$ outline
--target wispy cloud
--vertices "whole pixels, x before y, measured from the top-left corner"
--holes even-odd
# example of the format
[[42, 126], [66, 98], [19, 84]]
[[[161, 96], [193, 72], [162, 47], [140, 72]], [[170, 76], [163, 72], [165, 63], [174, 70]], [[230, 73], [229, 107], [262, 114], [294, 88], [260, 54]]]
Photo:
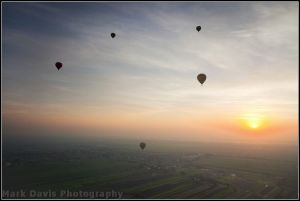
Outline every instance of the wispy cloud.
[[[238, 112], [244, 107], [263, 106], [269, 110], [288, 115], [294, 115], [297, 108], [298, 84], [298, 16], [299, 7], [297, 2], [273, 2], [267, 3], [251, 2], [234, 2], [152, 3], [140, 3], [4, 3], [3, 44], [3, 84], [4, 106], [12, 108], [17, 103], [46, 110], [59, 111], [63, 108], [100, 111], [104, 108], [122, 112], [158, 114], [162, 112], [171, 113], [175, 110], [180, 112], [195, 113], [195, 108], [218, 110], [222, 108]], [[197, 73], [206, 73], [208, 77], [205, 85], [201, 87], [196, 79]], [[58, 60], [64, 63], [63, 69], [57, 72], [53, 65]], [[194, 28], [199, 24], [203, 29], [198, 33]], [[110, 38], [111, 31], [117, 34], [115, 39]]]

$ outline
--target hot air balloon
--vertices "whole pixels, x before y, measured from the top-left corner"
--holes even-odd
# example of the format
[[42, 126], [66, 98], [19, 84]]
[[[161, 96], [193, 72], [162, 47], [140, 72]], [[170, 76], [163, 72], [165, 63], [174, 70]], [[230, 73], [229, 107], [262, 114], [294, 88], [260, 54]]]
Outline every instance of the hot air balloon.
[[198, 81], [202, 84], [201, 85], [205, 82], [206, 78], [206, 75], [204, 74], [199, 74], [197, 77]]
[[197, 26], [196, 29], [198, 32], [201, 30], [201, 26]]
[[117, 35], [115, 33], [111, 33], [111, 37], [113, 38]]
[[140, 143], [140, 147], [143, 151], [146, 146], [146, 143], [142, 142]]
[[58, 70], [60, 70], [61, 67], [62, 69], [63, 64], [60, 62], [56, 62], [55, 65]]

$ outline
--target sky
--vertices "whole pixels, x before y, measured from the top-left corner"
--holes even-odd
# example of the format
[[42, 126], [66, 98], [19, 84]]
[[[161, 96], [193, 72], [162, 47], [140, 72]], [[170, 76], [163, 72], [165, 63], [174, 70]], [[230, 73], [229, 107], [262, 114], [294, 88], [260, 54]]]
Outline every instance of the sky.
[[[298, 135], [298, 92], [299, 70], [298, 66], [299, 2], [147, 2], [41, 3], [21, 3], [3, 2], [2, 7], [2, 116], [3, 134], [10, 135], [16, 134], [21, 135], [31, 134], [42, 135], [60, 134], [129, 137], [143, 139], [161, 139], [224, 142], [276, 143], [297, 143]], [[207, 81], [201, 86], [197, 79], [198, 73], [206, 73]], [[54, 64], [58, 61], [63, 62], [63, 68], [58, 71]], [[199, 24], [202, 28], [200, 32], [195, 31]], [[111, 32], [117, 33], [115, 38], [110, 37]]]

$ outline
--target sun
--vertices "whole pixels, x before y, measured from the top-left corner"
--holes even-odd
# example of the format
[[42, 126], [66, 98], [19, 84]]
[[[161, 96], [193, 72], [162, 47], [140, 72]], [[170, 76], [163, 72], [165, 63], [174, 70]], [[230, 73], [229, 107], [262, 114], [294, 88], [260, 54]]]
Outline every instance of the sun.
[[254, 121], [252, 120], [248, 122], [248, 126], [253, 129], [256, 129], [260, 127], [260, 123], [256, 120]]
[[263, 115], [259, 114], [249, 113], [251, 114], [248, 114], [242, 115], [241, 120], [243, 125], [249, 129], [253, 130], [257, 130], [263, 126], [265, 118]]

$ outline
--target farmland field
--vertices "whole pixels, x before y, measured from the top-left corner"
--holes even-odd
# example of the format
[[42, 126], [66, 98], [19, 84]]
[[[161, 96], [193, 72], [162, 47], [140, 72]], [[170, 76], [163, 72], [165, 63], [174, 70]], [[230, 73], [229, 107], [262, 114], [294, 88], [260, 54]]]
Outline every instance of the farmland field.
[[[146, 150], [140, 151], [137, 140], [123, 140], [115, 141], [104, 139], [100, 139], [88, 141], [64, 141], [56, 139], [37, 143], [28, 141], [16, 142], [4, 146], [2, 166], [3, 166], [3, 190], [7, 192], [23, 191], [28, 192], [33, 190], [39, 192], [46, 192], [50, 191], [57, 192], [54, 198], [72, 198], [60, 194], [60, 190], [79, 191], [109, 191], [122, 192], [121, 198], [238, 198], [298, 198], [298, 171], [297, 150], [294, 146], [220, 144], [188, 142], [184, 143], [163, 141], [148, 141]], [[27, 193], [27, 198], [31, 195]]]

